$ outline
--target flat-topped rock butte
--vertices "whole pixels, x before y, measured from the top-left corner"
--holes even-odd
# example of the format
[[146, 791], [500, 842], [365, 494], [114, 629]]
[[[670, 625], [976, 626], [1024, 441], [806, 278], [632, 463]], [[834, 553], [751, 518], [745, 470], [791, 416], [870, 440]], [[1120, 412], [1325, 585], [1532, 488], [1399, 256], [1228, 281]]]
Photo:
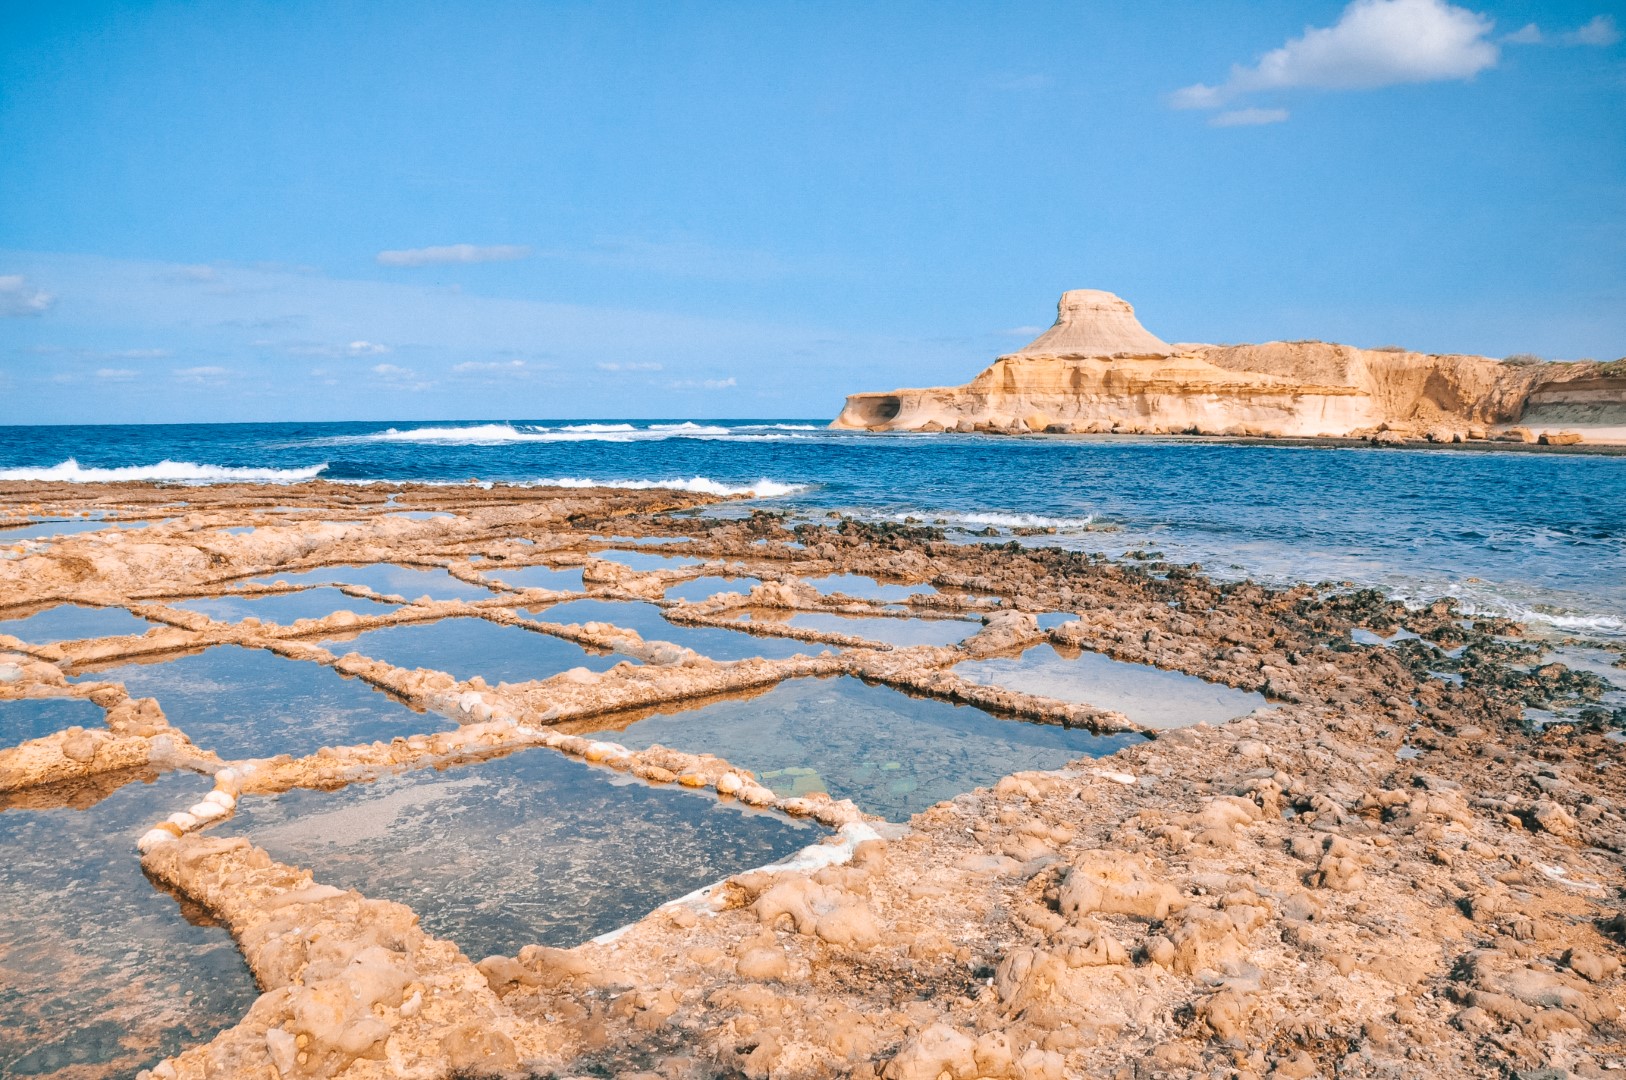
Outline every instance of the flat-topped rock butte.
[[1003, 356], [965, 385], [851, 394], [833, 428], [880, 431], [1087, 434], [1174, 434], [1302, 438], [1367, 438], [1380, 443], [1477, 441], [1626, 443], [1626, 361], [1561, 363], [1503, 361], [1481, 356], [1367, 349], [1316, 341], [1272, 342], [1256, 345], [1167, 344], [1141, 325], [1129, 303], [1107, 291], [1074, 289], [1061, 295], [1055, 324], [1024, 348]]
[[[1163, 562], [946, 541], [938, 530], [835, 521], [790, 527], [774, 513], [710, 520], [690, 514], [718, 499], [691, 494], [506, 487], [291, 487], [2, 484], [0, 518], [92, 510], [164, 523], [26, 543], [0, 566], [0, 615], [58, 601], [138, 609], [154, 626], [142, 633], [46, 643], [0, 638], [0, 703], [73, 699], [105, 716], [0, 749], [4, 813], [94, 804], [144, 770], [195, 779], [167, 819], [126, 821], [109, 839], [108, 859], [129, 858], [183, 907], [229, 929], [261, 992], [237, 1022], [143, 1071], [149, 1080], [595, 1076], [1062, 1080], [1066, 1077], [1620, 1077], [1626, 1057], [1626, 786], [1620, 712], [1598, 709], [1603, 679], [1546, 661], [1520, 625], [1332, 585], [1270, 589]], [[787, 862], [744, 872], [661, 906], [623, 930], [566, 949], [538, 943], [482, 959], [435, 935], [400, 898], [371, 896], [275, 858], [256, 841], [255, 811], [286, 792], [295, 803], [447, 773], [446, 791], [502, 790], [481, 779], [484, 762], [513, 754], [562, 755], [578, 773], [713, 803], [741, 831], [762, 814], [816, 821], [826, 837]], [[1032, 722], [1124, 731], [1125, 715], [962, 678], [957, 666], [1049, 645], [1264, 693], [1268, 705], [1224, 724], [1159, 732], [1111, 755], [1008, 776], [890, 824], [817, 790], [782, 795], [710, 746], [629, 748], [603, 738], [637, 720], [729, 696], [736, 712], [769, 688], [838, 675]], [[94, 672], [223, 645], [354, 678], [424, 712], [419, 734], [258, 759], [226, 760], [163, 708]], [[722, 662], [605, 622], [548, 622], [548, 606], [580, 598], [660, 604], [674, 624], [728, 628], [741, 610], [971, 620], [964, 642], [903, 647], [796, 627], [805, 655]], [[496, 685], [350, 652], [342, 634], [457, 618], [612, 651], [616, 664]], [[485, 590], [442, 600], [430, 595], [290, 622], [222, 621], [170, 602], [186, 597], [284, 594], [302, 570], [379, 564], [418, 567]], [[641, 571], [598, 557], [608, 534], [659, 541], [699, 562]], [[902, 602], [818, 591], [809, 581], [856, 573], [920, 587]], [[502, 571], [524, 565], [581, 568], [563, 590], [505, 588]], [[745, 580], [746, 591], [667, 601], [674, 584], [707, 576]], [[1573, 716], [1537, 729], [1523, 716], [1566, 701]], [[214, 1002], [168, 1000], [155, 1010], [203, 1017]], [[7, 914], [12, 923], [55, 917], [25, 903]], [[446, 512], [422, 521], [391, 514], [403, 504]], [[533, 897], [490, 894], [492, 912]]]

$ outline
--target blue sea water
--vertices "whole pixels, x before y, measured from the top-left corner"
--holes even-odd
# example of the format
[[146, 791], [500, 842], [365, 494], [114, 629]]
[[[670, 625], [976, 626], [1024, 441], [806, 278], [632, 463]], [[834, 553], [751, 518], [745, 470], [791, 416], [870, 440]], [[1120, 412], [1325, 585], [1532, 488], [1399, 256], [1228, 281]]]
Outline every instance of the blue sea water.
[[959, 530], [1053, 528], [1057, 533], [1023, 540], [1114, 553], [1153, 548], [1222, 577], [1251, 576], [1273, 582], [1339, 580], [1381, 586], [1406, 599], [1457, 596], [1472, 610], [1514, 615], [1570, 632], [1626, 635], [1626, 457], [1476, 451], [1246, 445], [1217, 441], [1120, 437], [1058, 438], [828, 432], [820, 421], [610, 421], [592, 423], [559, 421], [18, 427], [0, 428], [0, 480], [39, 479], [419, 481], [658, 485], [764, 496], [759, 503], [817, 519], [830, 510], [889, 520], [913, 518]]

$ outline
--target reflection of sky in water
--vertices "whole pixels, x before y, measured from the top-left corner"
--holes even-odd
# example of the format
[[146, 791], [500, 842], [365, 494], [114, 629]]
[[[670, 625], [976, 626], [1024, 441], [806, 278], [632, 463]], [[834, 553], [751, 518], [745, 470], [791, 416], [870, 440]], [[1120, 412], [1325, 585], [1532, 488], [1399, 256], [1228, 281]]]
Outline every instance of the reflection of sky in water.
[[17, 700], [0, 700], [0, 748], [12, 746], [27, 740], [43, 737], [74, 726], [99, 729], [105, 727], [105, 713], [102, 708], [83, 698], [54, 697]]
[[936, 593], [936, 588], [928, 584], [908, 585], [882, 584], [878, 580], [865, 576], [853, 574], [835, 574], [818, 577], [805, 578], [806, 582], [822, 594], [840, 593], [856, 598], [888, 601], [903, 600], [912, 595]]
[[234, 623], [250, 617], [286, 626], [301, 619], [319, 619], [344, 609], [359, 615], [375, 615], [398, 609], [395, 605], [346, 595], [337, 588], [324, 587], [293, 592], [250, 597], [228, 596], [205, 598], [174, 602], [171, 606], [201, 613], [219, 622]]
[[0, 961], [0, 1075], [13, 1076], [48, 1074], [73, 1067], [73, 1077], [128, 1077], [162, 1057], [207, 1041], [247, 1012], [258, 993], [233, 939], [223, 928], [190, 925], [175, 900], [145, 879], [133, 847], [136, 837], [161, 818], [194, 802], [210, 788], [210, 780], [188, 773], [170, 773], [151, 783], [131, 782], [85, 810], [6, 808], [0, 815]]
[[755, 697], [722, 700], [684, 711], [663, 712], [601, 736], [639, 749], [658, 743], [691, 752], [710, 752], [757, 773], [763, 782], [784, 796], [824, 789], [837, 798], [850, 798], [866, 811], [900, 821], [936, 803], [1021, 770], [1057, 768], [1079, 757], [1104, 755], [1143, 740], [1133, 733], [1099, 737], [1086, 731], [998, 718], [974, 707], [911, 696], [849, 677], [830, 679], [795, 679]]
[[282, 861], [313, 869], [316, 881], [411, 905], [428, 932], [453, 940], [474, 960], [495, 953], [511, 955], [530, 942], [570, 946], [633, 921], [663, 903], [740, 871], [771, 862], [822, 838], [823, 830], [679, 788], [653, 788], [542, 748], [451, 769], [414, 771], [326, 793], [299, 789], [273, 798], [245, 797], [224, 831], [246, 836]]
[[420, 714], [395, 698], [317, 663], [287, 659], [264, 650], [223, 645], [171, 660], [103, 668], [85, 676], [86, 680], [122, 682], [132, 697], [156, 697], [170, 723], [184, 731], [199, 746], [214, 751], [224, 758], [267, 757], [282, 753], [303, 757], [323, 746], [353, 745], [446, 728], [450, 723], [439, 716]]
[[799, 654], [817, 655], [824, 647], [719, 628], [681, 625], [665, 620], [659, 607], [651, 603], [630, 601], [577, 600], [542, 608], [523, 609], [537, 620], [560, 624], [604, 622], [635, 631], [647, 641], [656, 640], [670, 642], [695, 651], [714, 660], [728, 661], [757, 657], [780, 659]]
[[0, 530], [0, 543], [8, 543], [21, 540], [46, 538], [112, 529], [137, 529], [145, 527], [151, 523], [144, 521], [127, 521], [117, 522], [77, 519], [68, 521], [41, 521], [33, 524]]
[[[869, 640], [902, 647], [921, 645], [954, 645], [981, 629], [980, 623], [958, 620], [869, 617], [853, 617], [827, 613], [797, 613], [782, 621], [789, 626], [823, 632], [853, 635]], [[752, 620], [759, 626], [772, 626], [774, 621], [759, 618]]]
[[1264, 697], [1185, 674], [1117, 660], [1090, 651], [1062, 654], [1046, 643], [1028, 650], [1019, 657], [961, 662], [953, 670], [973, 682], [1121, 712], [1130, 719], [1151, 728], [1173, 728], [1201, 722], [1217, 724], [1267, 705]]
[[334, 566], [293, 573], [280, 573], [253, 580], [244, 584], [271, 584], [277, 582], [292, 584], [338, 583], [365, 586], [381, 594], [398, 595], [410, 601], [426, 595], [435, 600], [461, 599], [466, 600], [490, 599], [495, 593], [485, 588], [458, 580], [443, 569], [425, 569], [385, 563], [365, 566]]
[[595, 558], [618, 563], [636, 571], [649, 571], [681, 568], [700, 564], [701, 560], [693, 557], [642, 552], [634, 552], [605, 550], [594, 553]]
[[319, 642], [339, 656], [353, 651], [406, 669], [423, 668], [447, 672], [464, 681], [478, 674], [493, 685], [501, 681], [514, 683], [547, 678], [578, 666], [601, 672], [625, 658], [612, 654], [589, 653], [574, 643], [548, 634], [515, 626], [501, 625], [476, 617], [452, 617], [433, 622], [374, 629], [357, 634], [324, 638]]
[[28, 616], [0, 621], [0, 632], [30, 643], [47, 643], [68, 640], [143, 634], [155, 625], [121, 608], [84, 606], [71, 604], [60, 604]]
[[485, 569], [486, 576], [515, 588], [538, 588], [559, 591], [581, 591], [585, 588], [581, 567], [557, 568], [542, 566], [523, 567], [494, 567]]
[[667, 599], [696, 602], [705, 600], [716, 594], [728, 592], [749, 593], [752, 588], [761, 583], [760, 579], [753, 577], [729, 577], [714, 575], [705, 575], [672, 586], [664, 593]]

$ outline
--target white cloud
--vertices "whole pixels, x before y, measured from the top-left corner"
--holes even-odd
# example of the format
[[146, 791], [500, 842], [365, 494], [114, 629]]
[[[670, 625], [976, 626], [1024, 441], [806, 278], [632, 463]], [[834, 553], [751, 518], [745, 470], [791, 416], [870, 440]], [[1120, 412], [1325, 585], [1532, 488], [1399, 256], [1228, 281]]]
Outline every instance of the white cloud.
[[172, 356], [172, 350], [160, 348], [136, 348], [130, 349], [107, 351], [94, 354], [100, 359], [114, 360], [164, 359]]
[[1176, 91], [1169, 100], [1174, 108], [1216, 109], [1252, 92], [1300, 87], [1343, 90], [1371, 89], [1401, 84], [1468, 79], [1498, 63], [1499, 47], [1488, 38], [1494, 22], [1482, 14], [1439, 0], [1352, 0], [1332, 27], [1309, 27], [1300, 36], [1265, 54], [1252, 66], [1234, 65], [1226, 81], [1216, 86], [1198, 84]]
[[453, 373], [464, 374], [503, 374], [521, 376], [525, 374], [528, 366], [525, 360], [517, 359], [508, 361], [481, 362], [469, 361], [456, 364], [452, 369]]
[[663, 369], [662, 363], [654, 362], [603, 362], [596, 365], [597, 369], [604, 372], [657, 372]]
[[100, 368], [95, 373], [97, 378], [106, 381], [128, 381], [136, 378], [140, 375], [140, 371], [120, 368]]
[[687, 380], [680, 380], [669, 383], [667, 388], [675, 390], [693, 390], [697, 389], [716, 390], [735, 388], [737, 384], [734, 376], [723, 379]]
[[371, 368], [372, 373], [380, 379], [398, 388], [413, 391], [429, 390], [433, 383], [420, 377], [416, 371], [387, 363], [380, 363]]
[[1575, 30], [1548, 36], [1536, 23], [1529, 23], [1502, 39], [1504, 43], [1526, 45], [1549, 45], [1606, 47], [1618, 43], [1622, 38], [1621, 32], [1612, 17], [1606, 14], [1596, 16]]
[[351, 341], [344, 349], [350, 356], [363, 356], [388, 354], [392, 350], [388, 346], [363, 340]]
[[1285, 122], [1289, 117], [1289, 110], [1278, 108], [1263, 108], [1249, 107], [1221, 112], [1212, 117], [1209, 122], [1212, 127], [1258, 126]]
[[56, 301], [53, 295], [28, 283], [22, 275], [2, 275], [0, 279], [0, 317], [17, 317], [36, 316], [45, 312]]
[[228, 368], [217, 366], [195, 366], [181, 369], [173, 369], [172, 376], [179, 381], [192, 384], [218, 383], [231, 373]]
[[531, 254], [532, 248], [520, 245], [489, 245], [455, 244], [414, 249], [386, 250], [378, 253], [376, 260], [380, 265], [412, 267], [442, 264], [463, 264], [524, 259]]

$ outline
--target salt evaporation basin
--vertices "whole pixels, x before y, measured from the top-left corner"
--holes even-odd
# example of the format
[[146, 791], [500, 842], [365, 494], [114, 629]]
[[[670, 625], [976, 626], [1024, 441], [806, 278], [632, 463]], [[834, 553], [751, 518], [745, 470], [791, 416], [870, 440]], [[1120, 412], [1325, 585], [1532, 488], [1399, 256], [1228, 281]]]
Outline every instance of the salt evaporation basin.
[[38, 609], [32, 609], [26, 614], [12, 614], [0, 623], [0, 634], [6, 634], [32, 644], [44, 644], [62, 641], [143, 634], [155, 625], [123, 608], [60, 604]]
[[799, 654], [816, 655], [825, 647], [781, 638], [757, 636], [734, 630], [678, 624], [664, 618], [659, 607], [653, 603], [630, 601], [575, 600], [544, 608], [522, 609], [535, 620], [565, 625], [604, 622], [635, 631], [646, 641], [665, 641], [687, 648], [717, 661], [731, 661], [756, 657], [779, 659]]
[[968, 681], [1120, 712], [1134, 722], [1153, 729], [1167, 729], [1199, 723], [1218, 724], [1268, 705], [1262, 694], [1244, 691], [1185, 674], [1118, 660], [1087, 650], [1061, 650], [1048, 643], [1026, 650], [1021, 656], [968, 661], [956, 665], [954, 671]]
[[288, 659], [260, 649], [223, 645], [171, 659], [104, 667], [80, 677], [82, 681], [122, 683], [131, 697], [156, 697], [170, 724], [184, 731], [193, 742], [229, 760], [286, 753], [300, 758], [324, 746], [358, 745], [447, 728], [452, 722], [436, 715], [424, 713], [394, 697], [316, 662]]
[[760, 612], [752, 615], [753, 624], [770, 631], [777, 625], [829, 633], [856, 636], [870, 641], [901, 647], [924, 645], [943, 646], [956, 644], [981, 630], [980, 623], [954, 619], [895, 618], [867, 616], [848, 616], [830, 613], [800, 612], [783, 617], [778, 614], [767, 616]]
[[908, 585], [884, 583], [878, 579], [856, 574], [834, 574], [803, 579], [823, 596], [839, 593], [853, 598], [891, 602], [905, 600], [911, 596], [936, 594], [937, 589], [930, 584]]
[[659, 905], [739, 872], [774, 861], [828, 835], [822, 828], [687, 789], [650, 786], [610, 770], [588, 765], [543, 747], [443, 770], [422, 769], [332, 791], [294, 790], [271, 798], [245, 797], [221, 831], [246, 837], [280, 861], [311, 869], [317, 881], [409, 905], [431, 934], [450, 939], [475, 960], [494, 954], [512, 955], [529, 943], [572, 946], [636, 920]]
[[544, 589], [558, 591], [579, 592], [585, 589], [581, 567], [571, 567], [559, 568], [538, 565], [522, 567], [487, 567], [482, 571], [486, 576], [514, 589]]
[[13, 746], [25, 741], [43, 737], [75, 726], [100, 729], [105, 728], [105, 712], [101, 707], [84, 698], [66, 697], [0, 700], [0, 749]]
[[676, 569], [700, 564], [701, 560], [693, 557], [645, 552], [637, 552], [610, 550], [601, 550], [593, 554], [594, 558], [617, 563], [639, 572]]
[[[0, 1076], [62, 1075], [77, 1078], [129, 1077], [160, 1059], [206, 1041], [241, 1018], [257, 998], [256, 984], [229, 934], [195, 909], [157, 888], [144, 876], [133, 843], [156, 821], [196, 801], [212, 787], [209, 780], [188, 772], [138, 778], [86, 803], [70, 796], [62, 801], [84, 806], [48, 805], [53, 788], [0, 797], [0, 951]], [[127, 777], [103, 776], [98, 780], [112, 784]]]
[[426, 569], [387, 563], [359, 566], [328, 566], [300, 572], [274, 574], [244, 582], [253, 585], [284, 583], [292, 585], [315, 584], [344, 584], [364, 586], [380, 594], [400, 596], [410, 601], [426, 595], [433, 600], [476, 600], [489, 599], [496, 595], [492, 590], [456, 579], [443, 569]]
[[748, 593], [757, 585], [762, 584], [761, 579], [747, 576], [732, 576], [704, 575], [673, 585], [664, 594], [666, 599], [694, 602], [704, 601], [714, 595], [727, 592]]
[[1054, 769], [1080, 757], [1099, 757], [1144, 740], [1138, 733], [1098, 736], [1087, 731], [1001, 718], [974, 707], [914, 696], [846, 676], [828, 679], [793, 679], [758, 694], [715, 699], [697, 707], [676, 706], [637, 714], [624, 724], [605, 729], [597, 735], [639, 749], [657, 744], [690, 752], [709, 752], [756, 773], [761, 781], [783, 797], [824, 790], [836, 798], [849, 798], [867, 812], [899, 822], [934, 804], [1018, 771]]
[[545, 679], [578, 666], [600, 672], [627, 658], [611, 653], [591, 651], [563, 638], [518, 626], [498, 624], [476, 617], [453, 617], [430, 622], [387, 627], [319, 639], [319, 643], [338, 655], [354, 652], [407, 669], [422, 668], [447, 672], [462, 681], [479, 675], [491, 684]]
[[320, 619], [339, 611], [348, 611], [365, 616], [381, 614], [398, 609], [398, 605], [351, 596], [333, 587], [320, 587], [295, 592], [266, 594], [255, 596], [226, 596], [202, 598], [173, 602], [170, 606], [203, 614], [218, 622], [235, 623], [251, 617], [280, 625], [289, 625], [302, 619]]

